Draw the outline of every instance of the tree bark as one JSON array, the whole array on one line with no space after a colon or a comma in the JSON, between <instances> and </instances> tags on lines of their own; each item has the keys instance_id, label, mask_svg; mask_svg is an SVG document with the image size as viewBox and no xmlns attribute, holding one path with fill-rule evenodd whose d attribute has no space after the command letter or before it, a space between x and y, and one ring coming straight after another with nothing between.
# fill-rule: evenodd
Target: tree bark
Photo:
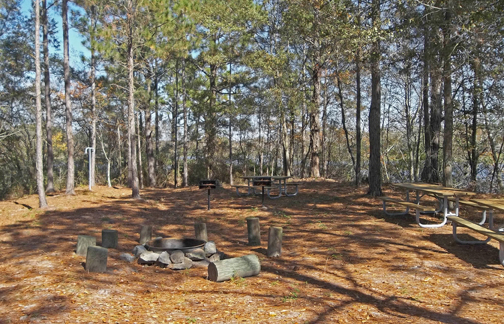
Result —
<instances>
[{"instance_id":1,"label":"tree bark","mask_svg":"<svg viewBox=\"0 0 504 324\"><path fill-rule=\"evenodd\" d=\"M429 60L430 46L428 20L424 24L424 42L423 65L423 74L422 78L423 83L422 88L423 106L424 128L424 132L425 162L423 170L421 176L422 181L427 182L429 181L428 170L432 169L431 168L431 137L432 139L430 124L430 117L429 94L429 71L430 67Z\"/></svg>"},{"instance_id":2,"label":"tree bark","mask_svg":"<svg viewBox=\"0 0 504 324\"><path fill-rule=\"evenodd\" d=\"M205 131L207 139L206 155L207 177L210 180L213 176L214 155L216 148L217 126L216 106L217 88L217 73L218 67L214 64L210 64L210 98L208 106L208 109L205 120Z\"/></svg>"},{"instance_id":3,"label":"tree bark","mask_svg":"<svg viewBox=\"0 0 504 324\"><path fill-rule=\"evenodd\" d=\"M472 65L474 74L473 89L472 121L470 126L471 130L469 150L470 173L470 178L472 183L476 183L477 173L477 167L479 158L479 154L477 144L478 118L481 103L480 101L480 97L483 90L481 84L481 61L477 55L473 60Z\"/></svg>"},{"instance_id":4,"label":"tree bark","mask_svg":"<svg viewBox=\"0 0 504 324\"><path fill-rule=\"evenodd\" d=\"M199 240L208 241L207 230L207 228L206 223L201 223L197 222L199 223L194 223L195 237L195 238Z\"/></svg>"},{"instance_id":5,"label":"tree bark","mask_svg":"<svg viewBox=\"0 0 504 324\"><path fill-rule=\"evenodd\" d=\"M46 193L55 193L54 182L53 164L54 158L52 136L52 115L50 81L50 74L49 67L50 63L49 58L49 50L48 46L49 42L49 30L48 15L47 0L42 0L43 26L43 44L44 66L45 66L44 73L44 78L45 86L44 90L46 113L46 131L47 153L47 157L46 159L47 163L46 167L47 173L47 184Z\"/></svg>"},{"instance_id":6,"label":"tree bark","mask_svg":"<svg viewBox=\"0 0 504 324\"><path fill-rule=\"evenodd\" d=\"M318 29L319 9L315 8L314 24L315 36L314 47L315 51L313 59L313 69L312 74L313 90L310 111L310 139L311 165L310 176L316 178L320 177L320 159L319 155L320 147L320 118L319 114L320 100L320 85L321 59L319 34Z\"/></svg>"},{"instance_id":7,"label":"tree bark","mask_svg":"<svg viewBox=\"0 0 504 324\"><path fill-rule=\"evenodd\" d=\"M178 65L179 61L178 58L176 62L175 77L175 101L173 115L173 144L174 160L173 164L174 176L174 187L177 188L178 186L178 116L179 94L179 70Z\"/></svg>"},{"instance_id":8,"label":"tree bark","mask_svg":"<svg viewBox=\"0 0 504 324\"><path fill-rule=\"evenodd\" d=\"M91 7L91 15L90 19L91 27L90 40L91 47L90 68L91 90L91 99L92 121L91 145L93 149L91 153L91 168L90 187L94 187L96 180L96 126L97 122L96 99L96 91L95 72L96 68L94 42L94 34L96 26L95 17L95 7L93 4Z\"/></svg>"},{"instance_id":9,"label":"tree bark","mask_svg":"<svg viewBox=\"0 0 504 324\"><path fill-rule=\"evenodd\" d=\"M379 64L381 55L380 50L380 42L377 36L372 44L371 63L371 104L369 114L369 138L370 146L369 169L369 189L368 194L372 196L378 196L382 195L381 186L381 165L380 160L381 154L380 141L381 99L381 77ZM380 28L380 0L372 0L372 17L373 25L378 31Z\"/></svg>"},{"instance_id":10,"label":"tree bark","mask_svg":"<svg viewBox=\"0 0 504 324\"><path fill-rule=\"evenodd\" d=\"M35 62L36 76L35 80L36 102L36 176L37 188L39 199L39 207L42 208L47 207L47 204L44 187L43 166L43 157L42 134L42 113L41 94L40 83L41 79L40 56L40 46L39 42L40 36L40 8L39 1L35 1Z\"/></svg>"},{"instance_id":11,"label":"tree bark","mask_svg":"<svg viewBox=\"0 0 504 324\"><path fill-rule=\"evenodd\" d=\"M233 278L241 278L256 275L260 273L260 262L258 257L253 254L231 259L220 260L209 264L208 269L208 278L209 280L218 282L232 279Z\"/></svg>"},{"instance_id":12,"label":"tree bark","mask_svg":"<svg viewBox=\"0 0 504 324\"><path fill-rule=\"evenodd\" d=\"M356 152L355 175L355 183L358 188L361 182L361 147L362 143L361 126L361 49L359 44L357 49L355 58L356 72ZM358 10L359 12L357 18L358 27L360 32L360 24L361 26L360 17L360 1L358 1Z\"/></svg>"},{"instance_id":13,"label":"tree bark","mask_svg":"<svg viewBox=\"0 0 504 324\"><path fill-rule=\"evenodd\" d=\"M138 115L137 132L137 142L138 162L138 166L139 184L139 188L142 189L144 188L143 170L142 155L142 151L141 146L142 148L141 139L141 132L142 134L141 127L142 121L141 112L139 111L137 117Z\"/></svg>"},{"instance_id":14,"label":"tree bark","mask_svg":"<svg viewBox=\"0 0 504 324\"><path fill-rule=\"evenodd\" d=\"M336 71L336 75L338 91L338 95L340 102L342 121L342 126L344 131L346 144L347 149L352 161L352 165L354 169L356 164L353 153L351 147L348 130L346 126L346 118L345 114L346 114L344 105L344 101L341 82L340 76L338 71Z\"/></svg>"},{"instance_id":15,"label":"tree bark","mask_svg":"<svg viewBox=\"0 0 504 324\"><path fill-rule=\"evenodd\" d=\"M231 79L229 83L230 84L229 93L229 111L228 115L229 119L228 130L229 152L229 184L233 186L233 159L232 138L232 110L233 112L234 108L232 105L232 90ZM229 66L230 76L232 75L232 65L230 62Z\"/></svg>"},{"instance_id":16,"label":"tree bark","mask_svg":"<svg viewBox=\"0 0 504 324\"><path fill-rule=\"evenodd\" d=\"M249 217L246 219L247 221L248 245L252 246L256 246L261 245L260 232L260 227L259 218L257 217Z\"/></svg>"},{"instance_id":17,"label":"tree bark","mask_svg":"<svg viewBox=\"0 0 504 324\"><path fill-rule=\"evenodd\" d=\"M67 172L66 195L75 195L74 186L74 179L75 175L74 162L74 144L72 122L73 122L72 105L70 95L70 77L69 54L69 39L68 35L69 31L68 22L68 0L62 0L62 12L63 34L64 56L64 76L65 98L66 124L67 148Z\"/></svg>"},{"instance_id":18,"label":"tree bark","mask_svg":"<svg viewBox=\"0 0 504 324\"><path fill-rule=\"evenodd\" d=\"M135 128L135 112L134 89L134 52L133 54L134 46L133 42L134 40L134 22L135 8L132 0L127 1L129 22L128 25L127 53L128 67L128 140L129 138L128 153L129 157L128 160L129 164L128 169L131 170L131 178L132 198L136 199L140 198L137 162Z\"/></svg>"},{"instance_id":19,"label":"tree bark","mask_svg":"<svg viewBox=\"0 0 504 324\"><path fill-rule=\"evenodd\" d=\"M428 170L428 174L427 183L436 183L440 181L439 172L439 152L441 140L441 123L442 115L441 117L442 110L441 91L442 69L439 63L435 63L431 73L431 105L430 132L432 136L431 141L430 170Z\"/></svg>"},{"instance_id":20,"label":"tree bark","mask_svg":"<svg viewBox=\"0 0 504 324\"><path fill-rule=\"evenodd\" d=\"M184 58L182 62L183 66L182 67L182 98L183 120L183 161L183 179L182 186L187 188L188 184L188 112L186 103L186 99L187 92L186 94L185 77L185 68L186 58Z\"/></svg>"},{"instance_id":21,"label":"tree bark","mask_svg":"<svg viewBox=\"0 0 504 324\"><path fill-rule=\"evenodd\" d=\"M281 256L281 251L283 236L283 231L282 227L275 227L273 226L269 228L268 233L268 241L267 256L270 257L277 257Z\"/></svg>"},{"instance_id":22,"label":"tree bark","mask_svg":"<svg viewBox=\"0 0 504 324\"><path fill-rule=\"evenodd\" d=\"M452 169L453 161L453 154L452 150L453 140L453 113L452 96L451 57L452 50L451 41L450 26L451 15L448 10L445 14L445 23L443 26L443 41L444 67L443 71L444 91L444 128L443 151L443 185L447 187L453 187Z\"/></svg>"},{"instance_id":23,"label":"tree bark","mask_svg":"<svg viewBox=\"0 0 504 324\"><path fill-rule=\"evenodd\" d=\"M145 124L144 131L146 147L147 165L148 181L149 187L156 187L155 166L155 161L153 145L152 130L152 118L151 103L152 95L151 82L148 82L147 86L148 98L147 103L145 109ZM149 80L152 76L152 72L149 65L148 68L148 74Z\"/></svg>"}]
</instances>

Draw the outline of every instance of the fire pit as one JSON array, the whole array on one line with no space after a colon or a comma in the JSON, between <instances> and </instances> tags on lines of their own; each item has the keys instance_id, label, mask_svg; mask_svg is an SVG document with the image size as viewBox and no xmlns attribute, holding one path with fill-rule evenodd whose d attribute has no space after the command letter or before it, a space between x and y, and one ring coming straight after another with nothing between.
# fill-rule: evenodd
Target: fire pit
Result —
<instances>
[{"instance_id":1,"label":"fire pit","mask_svg":"<svg viewBox=\"0 0 504 324\"><path fill-rule=\"evenodd\" d=\"M189 238L175 239L157 238L145 244L145 249L152 251L158 251L163 252L161 251L172 252L178 250L180 250L186 253L198 248L203 248L206 242L206 241L202 240Z\"/></svg>"}]
</instances>

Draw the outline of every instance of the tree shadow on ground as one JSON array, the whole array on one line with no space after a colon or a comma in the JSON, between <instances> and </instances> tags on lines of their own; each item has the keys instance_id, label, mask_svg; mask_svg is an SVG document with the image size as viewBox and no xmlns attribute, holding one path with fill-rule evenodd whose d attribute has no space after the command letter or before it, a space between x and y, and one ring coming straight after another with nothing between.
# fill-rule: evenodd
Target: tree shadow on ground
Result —
<instances>
[{"instance_id":1,"label":"tree shadow on ground","mask_svg":"<svg viewBox=\"0 0 504 324\"><path fill-rule=\"evenodd\" d=\"M446 323L477 323L449 310L431 309L421 302L393 289L393 280L404 282L418 276L426 277L439 270L439 275L464 276L462 272L447 267L439 269L416 268L414 262L433 258L442 259L448 254L460 254L458 247L447 244L444 237L419 229L412 216L397 218L382 215L380 203L364 196L363 190L353 189L337 183L320 185L304 181L298 196L267 201L267 209L262 211L260 196L238 197L232 188L217 189L211 193L212 210L206 210L207 191L194 188L172 189L147 189L142 191L143 200L133 200L127 197L114 195L103 197L88 194L81 198L87 204L72 206L71 197L61 209L49 210L35 218L5 226L0 229L2 253L0 260L7 277L11 274L10 285L19 282L15 266L38 264L46 257L51 258L51 267L41 274L37 272L27 273L28 279L15 288L4 286L0 292L1 300L16 300L16 292L28 290L31 282L42 276L47 276L47 280L67 287L77 283L88 290L104 291L111 294L128 280L129 302L148 296L159 287L172 299L179 294L179 287L185 285L206 287L204 292L185 288L184 293L194 299L203 298L212 299L224 294L238 298L266 298L268 307L287 307L283 299L291 300L297 308L302 303L314 310L307 323L328 323L352 306L359 307L368 306L385 316L385 321L408 319L439 321ZM120 260L119 253L130 253L138 242L141 225L154 225L154 236L173 237L192 237L194 233L194 222L206 222L209 239L215 241L219 249L232 257L253 253L261 254L261 276L249 278L250 288L242 292L238 281L232 284L207 282L204 278L204 269L192 269L188 272L176 272L154 267L143 267ZM93 235L101 245L101 229L116 229L119 233L119 247L109 252L110 267L105 274L86 273L82 267L83 259L73 255L78 235ZM284 227L283 250L281 258L265 258L268 226ZM66 307L45 308L44 304L30 310L31 317L37 314L54 315L59 312L67 314L73 303L80 298L75 294L69 294L57 300ZM246 217L259 217L261 225L262 246L249 246L247 240ZM304 287L295 299L288 291L288 287ZM55 292L44 297L47 301L57 297ZM419 244L427 239L435 244ZM274 285L275 281L281 281L280 288ZM216 308L214 312L222 312L224 308ZM346 314L352 319L355 314ZM464 299L461 303L472 302Z\"/></svg>"}]
</instances>

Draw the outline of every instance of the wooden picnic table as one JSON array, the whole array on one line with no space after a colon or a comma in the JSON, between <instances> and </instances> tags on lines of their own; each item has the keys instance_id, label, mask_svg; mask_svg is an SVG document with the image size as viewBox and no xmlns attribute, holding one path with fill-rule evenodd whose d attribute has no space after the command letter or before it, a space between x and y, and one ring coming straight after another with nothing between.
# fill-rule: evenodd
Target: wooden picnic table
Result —
<instances>
[{"instance_id":1,"label":"wooden picnic table","mask_svg":"<svg viewBox=\"0 0 504 324\"><path fill-rule=\"evenodd\" d=\"M406 190L406 200L401 200L384 197L379 197L383 202L383 206L384 212L388 215L404 215L409 213L409 209L416 209L416 219L419 226L430 228L445 226L448 216L458 216L459 212L459 198L465 196L472 196L477 194L473 192L444 186L438 184L418 183L396 183L391 186L401 189ZM443 217L441 222L436 224L425 224L420 221L420 212L427 213L443 213ZM437 209L431 209L425 206L420 205L420 199L425 195L433 196L438 199L439 205ZM387 202L398 204L407 207L404 211L397 213L389 213L386 211L386 207ZM455 200L455 209L453 213L449 209L449 200L451 199ZM410 200L410 191L414 191L416 196L414 201Z\"/></svg>"},{"instance_id":2,"label":"wooden picnic table","mask_svg":"<svg viewBox=\"0 0 504 324\"><path fill-rule=\"evenodd\" d=\"M297 195L298 191L298 187L299 183L290 183L286 180L293 178L290 176L243 176L240 178L247 180L247 185L239 185L235 186L238 195L242 195L239 192L239 188L246 188L248 192L244 195L249 195L255 193L254 182L258 183L261 181L268 181L272 183L265 187L267 194L270 199L274 199L279 198L283 195L288 196L293 196ZM287 188L292 185L295 186L295 193L289 193ZM278 191L278 195L272 196L271 191L275 189L279 190Z\"/></svg>"},{"instance_id":3,"label":"wooden picnic table","mask_svg":"<svg viewBox=\"0 0 504 324\"><path fill-rule=\"evenodd\" d=\"M416 209L416 219L418 224L422 227L440 227L451 221L453 228L453 236L456 242L463 244L486 244L493 238L499 242L499 263L504 266L504 232L494 226L493 217L493 209L504 211L504 198L494 199L472 199L468 201L459 200L462 197L470 197L476 195L476 193L459 189L441 186L437 184L417 183L399 183L391 185L395 187L406 190L406 200L397 199L386 197L379 197L383 202L384 211L389 215L407 214L410 208ZM420 222L420 211L427 211L428 207L420 205L420 199L425 195L429 195L438 199L440 207L433 212L443 212L443 218L441 223L435 224L425 224ZM478 223L459 217L459 208L460 204L478 208L484 211L482 220ZM457 228L460 226L465 227L474 231L487 237L484 241L480 239L464 240L457 236ZM407 207L404 212L392 214L386 211L386 205L387 201ZM490 212L488 227L484 226L487 208ZM409 195L410 191L415 191L416 197L414 201L410 201ZM453 212L449 210L449 201L455 202L455 209Z\"/></svg>"}]
</instances>

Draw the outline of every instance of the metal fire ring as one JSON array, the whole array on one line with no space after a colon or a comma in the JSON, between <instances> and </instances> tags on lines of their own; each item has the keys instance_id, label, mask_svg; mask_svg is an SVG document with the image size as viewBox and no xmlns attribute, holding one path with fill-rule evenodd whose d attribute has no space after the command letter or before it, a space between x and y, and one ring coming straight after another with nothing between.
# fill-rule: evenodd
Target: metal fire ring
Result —
<instances>
[{"instance_id":1,"label":"metal fire ring","mask_svg":"<svg viewBox=\"0 0 504 324\"><path fill-rule=\"evenodd\" d=\"M147 250L154 251L165 251L170 252L174 251L179 250L186 252L190 251L197 248L201 248L205 245L206 241L197 239L188 238L176 239L161 238L157 238L149 242L144 245Z\"/></svg>"}]
</instances>

